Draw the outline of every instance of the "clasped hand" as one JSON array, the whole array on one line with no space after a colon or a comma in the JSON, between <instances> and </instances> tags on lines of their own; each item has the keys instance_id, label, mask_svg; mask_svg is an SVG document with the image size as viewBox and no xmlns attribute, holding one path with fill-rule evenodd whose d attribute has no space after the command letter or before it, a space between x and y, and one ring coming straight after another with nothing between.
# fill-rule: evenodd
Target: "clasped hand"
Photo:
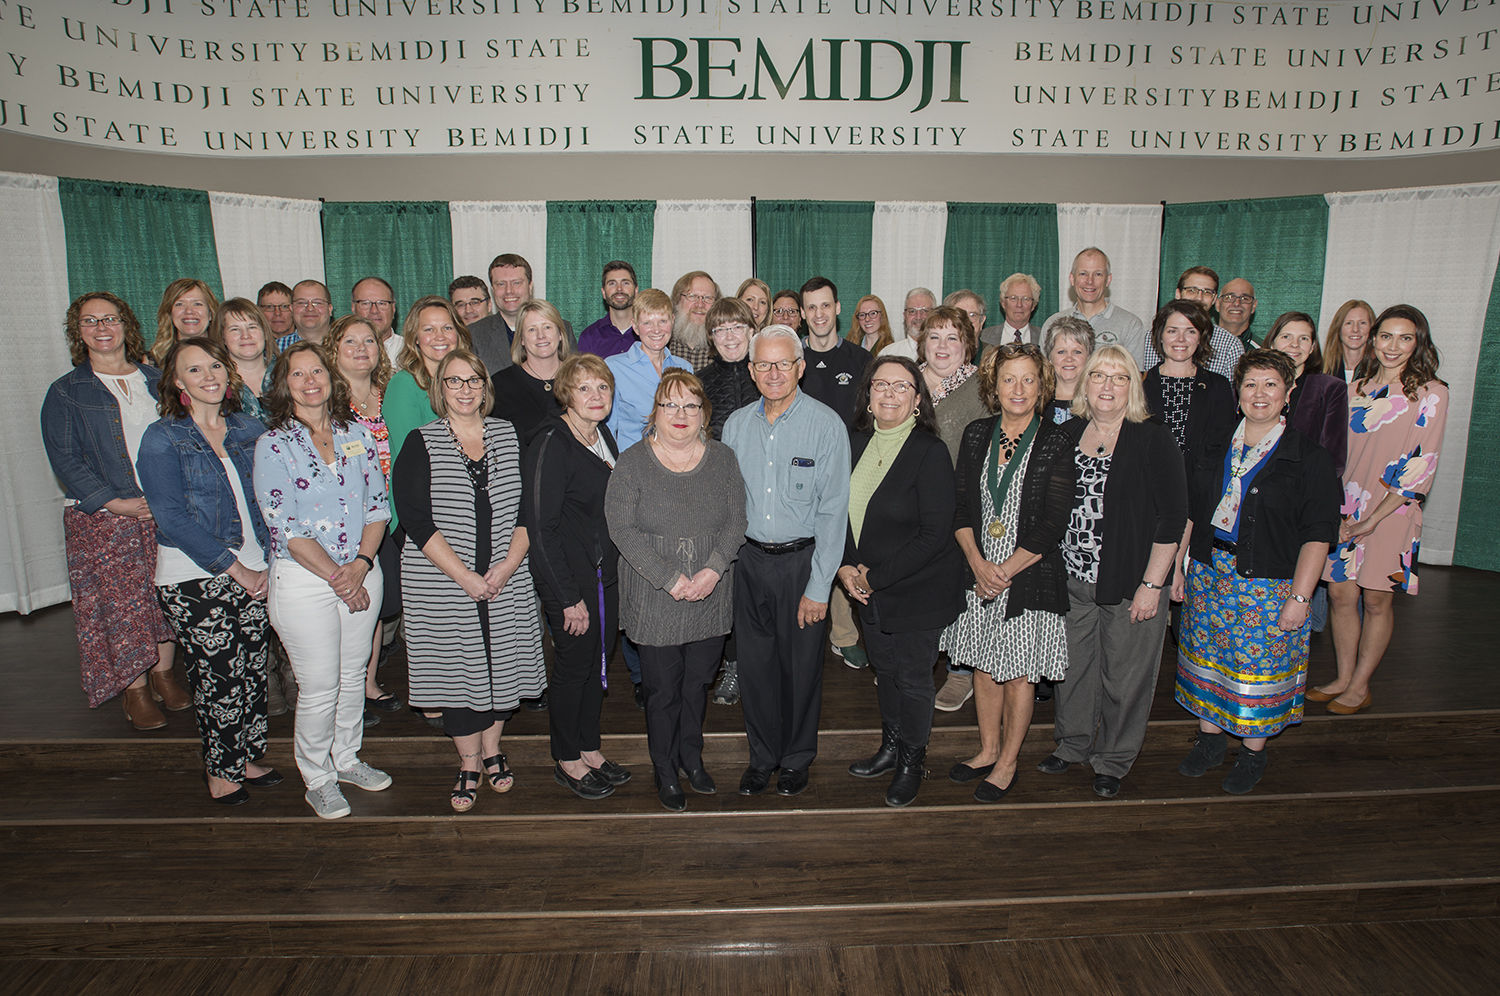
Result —
<instances>
[{"instance_id":1,"label":"clasped hand","mask_svg":"<svg viewBox=\"0 0 1500 996\"><path fill-rule=\"evenodd\" d=\"M352 612L359 612L368 609L370 605L370 597L363 584L369 569L365 561L356 559L336 568L329 577L328 584L338 597L342 599Z\"/></svg>"},{"instance_id":2,"label":"clasped hand","mask_svg":"<svg viewBox=\"0 0 1500 996\"><path fill-rule=\"evenodd\" d=\"M675 601L700 601L706 599L715 589L721 575L705 567L690 578L680 575L668 593Z\"/></svg>"}]
</instances>

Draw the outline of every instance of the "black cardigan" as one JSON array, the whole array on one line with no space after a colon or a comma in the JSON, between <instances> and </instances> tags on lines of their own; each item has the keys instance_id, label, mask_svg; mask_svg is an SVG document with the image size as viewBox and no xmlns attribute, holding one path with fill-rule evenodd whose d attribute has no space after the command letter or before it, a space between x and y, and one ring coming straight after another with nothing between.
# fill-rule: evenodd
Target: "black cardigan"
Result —
<instances>
[{"instance_id":1,"label":"black cardigan","mask_svg":"<svg viewBox=\"0 0 1500 996\"><path fill-rule=\"evenodd\" d=\"M602 566L604 583L612 585L616 581L618 554L609 536L604 510L605 497L611 470L601 459L576 439L561 414L549 415L529 440L523 456L523 482L521 523L528 528L531 570L540 593L567 608L595 595L595 569ZM617 445L603 422L597 429L613 452Z\"/></svg>"},{"instance_id":2,"label":"black cardigan","mask_svg":"<svg viewBox=\"0 0 1500 996\"><path fill-rule=\"evenodd\" d=\"M1204 445L1235 427L1236 404L1232 387L1226 378L1209 370L1206 366L1198 365L1191 392L1182 450L1185 466L1190 464L1194 454L1202 450ZM1164 410L1160 364L1145 374L1143 385L1148 410L1153 417L1164 421Z\"/></svg>"},{"instance_id":3,"label":"black cardigan","mask_svg":"<svg viewBox=\"0 0 1500 996\"><path fill-rule=\"evenodd\" d=\"M495 401L491 416L511 421L520 440L526 441L549 415L562 413L547 385L551 383L534 377L518 364L502 369L492 377Z\"/></svg>"},{"instance_id":4,"label":"black cardigan","mask_svg":"<svg viewBox=\"0 0 1500 996\"><path fill-rule=\"evenodd\" d=\"M1132 598L1143 580L1153 544L1179 544L1189 515L1184 460L1169 429L1152 418L1138 423L1127 419L1121 424L1106 485L1103 504L1102 547L1095 591L1095 604L1112 605ZM1076 418L1062 425L1075 447L1090 422L1086 419Z\"/></svg>"},{"instance_id":5,"label":"black cardigan","mask_svg":"<svg viewBox=\"0 0 1500 996\"><path fill-rule=\"evenodd\" d=\"M1062 427L1044 418L1033 440L1024 478L1011 484L1022 488L1018 515L1017 546L1043 558L1017 575L1010 588L1005 618L1016 618L1025 610L1042 610L1065 615L1069 608L1066 567L1058 546L1065 534L1074 501L1077 471L1072 440ZM977 545L983 550L981 514L988 453L998 415L971 421L962 438L957 465L958 501L953 528L973 528ZM964 572L967 586L972 586L975 580L966 563Z\"/></svg>"},{"instance_id":6,"label":"black cardigan","mask_svg":"<svg viewBox=\"0 0 1500 996\"><path fill-rule=\"evenodd\" d=\"M1294 429L1286 427L1272 458L1249 483L1242 501L1237 547L1236 572L1243 577L1292 579L1303 544L1310 542L1336 542L1343 492L1328 451ZM1214 530L1210 520L1224 493L1223 463L1232 439L1232 431L1211 442L1195 460L1189 475L1191 518L1194 525L1189 547L1193 560L1211 564Z\"/></svg>"},{"instance_id":7,"label":"black cardigan","mask_svg":"<svg viewBox=\"0 0 1500 996\"><path fill-rule=\"evenodd\" d=\"M866 565L872 589L871 599L883 632L898 633L941 628L955 620L965 607L962 585L963 558L954 538L955 481L949 451L940 438L918 428L910 434L867 504L859 544L855 543L851 526L846 525L845 566ZM873 436L870 431L851 432L851 468L856 466Z\"/></svg>"}]
</instances>

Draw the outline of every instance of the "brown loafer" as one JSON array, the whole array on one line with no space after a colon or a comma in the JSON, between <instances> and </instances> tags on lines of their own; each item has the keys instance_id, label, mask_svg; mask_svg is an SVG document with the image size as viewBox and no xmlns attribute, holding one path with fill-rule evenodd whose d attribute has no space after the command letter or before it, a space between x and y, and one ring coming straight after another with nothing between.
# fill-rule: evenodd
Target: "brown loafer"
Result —
<instances>
[{"instance_id":1,"label":"brown loafer","mask_svg":"<svg viewBox=\"0 0 1500 996\"><path fill-rule=\"evenodd\" d=\"M121 696L126 718L136 730L145 731L159 729L167 726L167 720L154 703L147 687L142 686L137 688L126 688Z\"/></svg>"},{"instance_id":2,"label":"brown loafer","mask_svg":"<svg viewBox=\"0 0 1500 996\"><path fill-rule=\"evenodd\" d=\"M192 699L177 683L171 671L150 670L149 675L150 687L156 699L161 702L167 710L177 712L187 710L192 706Z\"/></svg>"},{"instance_id":3,"label":"brown loafer","mask_svg":"<svg viewBox=\"0 0 1500 996\"><path fill-rule=\"evenodd\" d=\"M1332 701L1338 696L1336 694L1328 693L1315 688L1311 688L1305 691L1305 701L1320 703Z\"/></svg>"},{"instance_id":4,"label":"brown loafer","mask_svg":"<svg viewBox=\"0 0 1500 996\"><path fill-rule=\"evenodd\" d=\"M1326 708L1329 713L1340 715L1353 715L1370 708L1373 703L1372 693L1367 693L1363 700L1357 706L1348 706L1334 700L1328 702Z\"/></svg>"}]
</instances>

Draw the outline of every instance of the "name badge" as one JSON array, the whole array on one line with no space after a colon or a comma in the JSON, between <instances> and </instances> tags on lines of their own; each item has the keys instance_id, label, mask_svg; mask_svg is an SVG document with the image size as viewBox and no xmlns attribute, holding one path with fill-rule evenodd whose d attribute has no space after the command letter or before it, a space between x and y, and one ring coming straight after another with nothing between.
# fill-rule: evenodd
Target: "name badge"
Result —
<instances>
[{"instance_id":1,"label":"name badge","mask_svg":"<svg viewBox=\"0 0 1500 996\"><path fill-rule=\"evenodd\" d=\"M361 440L352 440L341 444L341 450L345 457L352 458L364 455L367 451Z\"/></svg>"}]
</instances>

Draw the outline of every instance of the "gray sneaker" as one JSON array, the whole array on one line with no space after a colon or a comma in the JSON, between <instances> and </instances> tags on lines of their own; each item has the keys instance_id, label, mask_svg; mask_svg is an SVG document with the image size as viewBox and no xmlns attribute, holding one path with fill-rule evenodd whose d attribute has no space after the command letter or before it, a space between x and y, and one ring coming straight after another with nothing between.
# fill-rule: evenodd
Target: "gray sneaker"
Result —
<instances>
[{"instance_id":1,"label":"gray sneaker","mask_svg":"<svg viewBox=\"0 0 1500 996\"><path fill-rule=\"evenodd\" d=\"M347 816L351 813L351 808L335 781L316 789L309 789L304 798L319 818L331 820Z\"/></svg>"},{"instance_id":2,"label":"gray sneaker","mask_svg":"<svg viewBox=\"0 0 1500 996\"><path fill-rule=\"evenodd\" d=\"M337 782L351 784L368 792L379 792L391 786L393 780L390 775L369 765L361 760L357 760L351 769L337 771Z\"/></svg>"},{"instance_id":3,"label":"gray sneaker","mask_svg":"<svg viewBox=\"0 0 1500 996\"><path fill-rule=\"evenodd\" d=\"M739 702L740 698L738 687L737 661L726 661L723 668L723 674L713 691L712 698L714 703L722 705L733 705Z\"/></svg>"}]
</instances>

